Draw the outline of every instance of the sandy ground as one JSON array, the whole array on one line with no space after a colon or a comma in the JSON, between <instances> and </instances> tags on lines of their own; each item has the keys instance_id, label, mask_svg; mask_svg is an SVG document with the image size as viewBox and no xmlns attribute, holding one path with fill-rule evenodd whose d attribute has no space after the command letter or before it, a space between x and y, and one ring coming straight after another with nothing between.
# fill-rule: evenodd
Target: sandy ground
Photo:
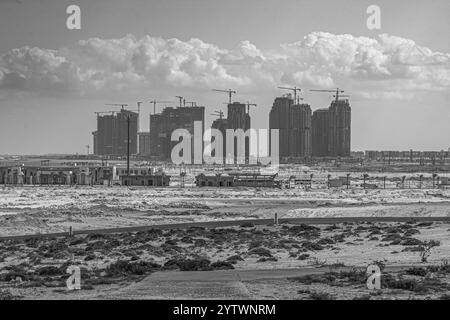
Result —
<instances>
[{"instance_id":1,"label":"sandy ground","mask_svg":"<svg viewBox=\"0 0 450 320\"><path fill-rule=\"evenodd\" d=\"M232 268L236 270L269 270L340 265L363 267L376 261L391 265L416 265L423 268L420 257L421 247L428 241L434 240L440 243L429 252L428 264L442 265L450 255L450 225L446 223L355 223L313 226L295 225L246 225L244 219L272 218L276 212L280 218L311 217L324 217L399 216L403 217L450 216L450 190L428 189L378 189L374 190L352 189L314 189L307 191L300 189L260 189L248 188L218 189L214 188L194 189L168 188L163 189L106 187L0 187L0 236L68 231L70 226L76 230L205 221L244 220L241 226L209 229L201 228L98 235L77 236L73 238L37 239L0 241L0 298L51 299L95 299L142 281L148 275L158 270L216 270ZM353 299L367 294L362 283L348 283L319 281L307 284L287 278L281 279L243 281L238 284L232 284L225 290L237 290L251 298L271 299L278 298L298 299L321 298ZM443 271L438 284L427 291L402 290L394 293L388 290L370 297L375 298L438 298L449 293L447 285L449 275ZM75 264L83 268L85 276L83 291L70 294L65 287L65 267Z\"/></svg>"},{"instance_id":2,"label":"sandy ground","mask_svg":"<svg viewBox=\"0 0 450 320\"><path fill-rule=\"evenodd\" d=\"M236 189L198 188L191 189L169 188L162 189L107 187L24 187L20 188L2 187L0 191L0 236L57 232L67 232L70 226L76 230L190 222L232 220L262 218L273 218L276 212L280 218L311 217L391 216L450 216L450 190L428 189L388 189L384 190L342 189L315 189L308 191L301 189L265 189L243 188Z\"/></svg>"},{"instance_id":3,"label":"sandy ground","mask_svg":"<svg viewBox=\"0 0 450 320\"><path fill-rule=\"evenodd\" d=\"M156 271L166 272L171 270L192 271L233 269L238 270L272 270L330 266L330 272L337 266L364 267L375 262L393 266L421 266L446 264L450 253L449 224L441 222L429 223L411 223L348 223L318 226L304 225L254 226L247 224L238 227L216 228L211 229L197 228L102 235L93 235L47 239L9 240L0 242L0 289L22 298L33 299L75 298L65 289L65 269L69 265L77 265L83 268L83 290L74 296L81 299L104 298L111 292L128 287L143 280L144 276ZM258 280L242 281L242 285L233 282L225 289L241 298L273 298L277 296L292 299L307 298L318 292L324 292L340 299L354 298L365 292L364 279L352 284L343 283L331 285L322 280L317 283L307 283L287 278L267 281ZM446 284L450 273L450 267L439 281L439 286L430 285L428 297L437 298L450 292ZM437 241L438 245L431 249L426 265L420 259L421 246L431 240ZM407 297L425 298L424 292L416 292L411 289L396 293L395 298ZM130 296L134 296L139 290L126 290ZM382 293L385 298L391 297L388 292ZM117 268L118 261L124 264ZM246 292L245 297L238 295Z\"/></svg>"}]
</instances>

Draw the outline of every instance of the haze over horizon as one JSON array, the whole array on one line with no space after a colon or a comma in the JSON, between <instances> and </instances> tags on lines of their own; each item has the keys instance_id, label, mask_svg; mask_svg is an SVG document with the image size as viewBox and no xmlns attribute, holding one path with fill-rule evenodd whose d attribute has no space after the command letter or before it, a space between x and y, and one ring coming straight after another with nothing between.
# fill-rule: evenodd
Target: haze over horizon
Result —
<instances>
[{"instance_id":1,"label":"haze over horizon","mask_svg":"<svg viewBox=\"0 0 450 320\"><path fill-rule=\"evenodd\" d=\"M450 2L443 0L429 2L420 0L408 1L337 1L324 10L323 1L259 1L177 0L127 1L58 1L54 0L28 1L1 0L0 8L0 154L86 153L86 144L92 145L92 133L96 126L95 111L113 110L106 103L127 103L135 110L137 101L145 101L140 129L148 131L148 114L154 109L148 102L152 99L177 101L175 96L179 95L206 107L206 127L212 123L214 110L226 110L227 94L214 93L211 88L237 90L236 101L257 103L259 107L251 109L252 127L267 128L270 109L274 98L286 92L276 88L281 85L294 85L302 88L304 101L314 110L330 106L331 95L309 92L308 89L328 89L339 87L351 95L352 119L352 150L447 150L450 146L450 43L442 31L449 30ZM66 7L71 4L79 4L82 14L82 29L78 31L66 29ZM381 6L382 28L371 32L366 26L366 9L371 3Z\"/></svg>"}]
</instances>

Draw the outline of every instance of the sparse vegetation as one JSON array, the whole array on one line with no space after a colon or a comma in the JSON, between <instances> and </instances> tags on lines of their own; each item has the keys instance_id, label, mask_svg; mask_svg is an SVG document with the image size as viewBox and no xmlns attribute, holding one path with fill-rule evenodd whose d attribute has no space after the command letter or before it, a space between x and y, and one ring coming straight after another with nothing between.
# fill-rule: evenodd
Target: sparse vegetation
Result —
<instances>
[{"instance_id":1,"label":"sparse vegetation","mask_svg":"<svg viewBox=\"0 0 450 320\"><path fill-rule=\"evenodd\" d=\"M424 241L420 246L419 244L421 262L424 263L426 263L427 262L433 248L439 246L440 246L440 242L435 240L431 240L429 241Z\"/></svg>"}]
</instances>

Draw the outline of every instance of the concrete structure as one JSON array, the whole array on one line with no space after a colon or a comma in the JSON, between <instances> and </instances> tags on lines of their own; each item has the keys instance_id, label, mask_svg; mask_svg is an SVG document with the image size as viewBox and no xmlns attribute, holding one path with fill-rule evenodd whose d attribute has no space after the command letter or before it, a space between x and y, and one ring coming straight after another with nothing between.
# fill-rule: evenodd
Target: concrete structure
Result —
<instances>
[{"instance_id":1,"label":"concrete structure","mask_svg":"<svg viewBox=\"0 0 450 320\"><path fill-rule=\"evenodd\" d=\"M277 97L274 102L269 117L269 129L279 129L279 152L281 158L296 157L309 157L312 153L312 138L311 131L312 127L311 112L311 107L307 104L295 104L291 94L286 94L281 97Z\"/></svg>"},{"instance_id":2,"label":"concrete structure","mask_svg":"<svg viewBox=\"0 0 450 320\"><path fill-rule=\"evenodd\" d=\"M93 133L92 131L93 139L93 154L95 155L99 155L98 142L98 133L99 132L95 131Z\"/></svg>"},{"instance_id":3,"label":"concrete structure","mask_svg":"<svg viewBox=\"0 0 450 320\"><path fill-rule=\"evenodd\" d=\"M223 118L219 118L219 119L214 120L211 126L212 129L216 129L220 131L222 134L223 143L223 147L222 154L225 160L226 154L226 131L228 127L228 120ZM216 155L215 150L213 150L212 153L212 157L215 157Z\"/></svg>"},{"instance_id":4,"label":"concrete structure","mask_svg":"<svg viewBox=\"0 0 450 320\"><path fill-rule=\"evenodd\" d=\"M109 185L119 185L124 184L144 186L168 186L170 182L170 176L167 176L164 171L146 167L131 167L129 176L126 167L104 166L95 165L89 166L66 165L56 166L43 166L39 167L33 166L23 166L0 167L0 183L12 185Z\"/></svg>"},{"instance_id":5,"label":"concrete structure","mask_svg":"<svg viewBox=\"0 0 450 320\"><path fill-rule=\"evenodd\" d=\"M114 112L109 115L98 115L97 120L97 131L93 132L94 146L94 153L100 155L106 155L127 156L128 123L128 116L130 120L130 154L137 154L137 141L138 121L139 115L137 113L123 109L119 112L115 113Z\"/></svg>"},{"instance_id":6,"label":"concrete structure","mask_svg":"<svg viewBox=\"0 0 450 320\"><path fill-rule=\"evenodd\" d=\"M290 110L293 100L290 94L288 94L281 97L277 97L274 102L271 110L269 114L269 129L279 129L279 154L281 158L290 157L290 142L289 144L290 136L289 132L290 118Z\"/></svg>"},{"instance_id":7,"label":"concrete structure","mask_svg":"<svg viewBox=\"0 0 450 320\"><path fill-rule=\"evenodd\" d=\"M290 153L292 157L307 157L311 156L312 152L312 139L311 132L312 120L311 109L308 104L299 104L291 106L290 115L290 128L289 147Z\"/></svg>"},{"instance_id":8,"label":"concrete structure","mask_svg":"<svg viewBox=\"0 0 450 320\"><path fill-rule=\"evenodd\" d=\"M227 119L227 129L237 130L241 129L245 132L251 128L251 121L250 116L246 109L247 107L246 105L238 102L233 102L232 104L228 104ZM245 162L248 163L250 154L250 140L247 135L245 138ZM238 140L236 136L234 139L234 161L236 164L238 153ZM232 159L233 157L231 155L227 154L227 159ZM230 142L225 139L225 145Z\"/></svg>"},{"instance_id":9,"label":"concrete structure","mask_svg":"<svg viewBox=\"0 0 450 320\"><path fill-rule=\"evenodd\" d=\"M328 150L329 146L329 140L328 133L329 135L329 130L328 109L319 109L313 112L312 119L312 155L316 157L321 157L328 156L329 152Z\"/></svg>"},{"instance_id":10,"label":"concrete structure","mask_svg":"<svg viewBox=\"0 0 450 320\"><path fill-rule=\"evenodd\" d=\"M138 135L138 141L139 149L138 154L141 156L149 156L150 154L151 145L150 138L150 132L139 132Z\"/></svg>"},{"instance_id":11,"label":"concrete structure","mask_svg":"<svg viewBox=\"0 0 450 320\"><path fill-rule=\"evenodd\" d=\"M329 146L329 156L336 157L350 157L351 145L351 110L348 99L343 100L336 100L332 102L328 112L329 126L328 136Z\"/></svg>"},{"instance_id":12,"label":"concrete structure","mask_svg":"<svg viewBox=\"0 0 450 320\"><path fill-rule=\"evenodd\" d=\"M121 185L132 186L142 186L161 187L165 187L169 186L170 182L170 176L166 175L164 171L160 170L156 171L152 168L137 167L133 168L130 168L130 173L128 176L126 168L116 168L116 173Z\"/></svg>"},{"instance_id":13,"label":"concrete structure","mask_svg":"<svg viewBox=\"0 0 450 320\"><path fill-rule=\"evenodd\" d=\"M216 187L232 187L234 183L234 177L227 174L211 174L207 175L203 173L197 176L196 175L195 184L199 187L203 187L207 186Z\"/></svg>"},{"instance_id":14,"label":"concrete structure","mask_svg":"<svg viewBox=\"0 0 450 320\"><path fill-rule=\"evenodd\" d=\"M281 185L280 181L276 180L277 174L270 175L257 173L239 173L217 174L211 174L207 175L202 173L196 176L195 184L199 187L203 187L207 186L214 187L270 187L268 188L280 187Z\"/></svg>"},{"instance_id":15,"label":"concrete structure","mask_svg":"<svg viewBox=\"0 0 450 320\"><path fill-rule=\"evenodd\" d=\"M442 151L416 151L412 150L406 151L365 151L365 159L372 161L380 161L387 164L396 163L418 163L422 165L428 163L433 165L440 164L446 164L450 163L450 150L448 151L440 150Z\"/></svg>"},{"instance_id":16,"label":"concrete structure","mask_svg":"<svg viewBox=\"0 0 450 320\"><path fill-rule=\"evenodd\" d=\"M202 138L204 133L205 111L205 107L193 106L195 107L182 107L176 108L170 107L166 108L159 114L150 115L150 152L151 156L159 158L163 160L167 160L171 159L171 153L172 149L178 142L172 142L171 139L172 132L177 129L186 129L192 136L194 133L194 122L198 121L201 122L202 132L201 131ZM193 145L194 141L192 139L192 149Z\"/></svg>"}]
</instances>

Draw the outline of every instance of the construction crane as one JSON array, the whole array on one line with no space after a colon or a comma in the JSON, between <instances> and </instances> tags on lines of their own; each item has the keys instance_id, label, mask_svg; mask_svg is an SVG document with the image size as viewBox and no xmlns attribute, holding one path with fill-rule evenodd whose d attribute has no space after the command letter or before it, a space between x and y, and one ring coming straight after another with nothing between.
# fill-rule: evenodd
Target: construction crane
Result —
<instances>
[{"instance_id":1,"label":"construction crane","mask_svg":"<svg viewBox=\"0 0 450 320\"><path fill-rule=\"evenodd\" d=\"M339 95L340 93L344 93L344 90L339 90L339 88L335 88L337 89L329 90L315 90L313 89L309 91L318 92L330 92L335 93L334 97L337 99L334 101L337 101L339 100Z\"/></svg>"},{"instance_id":2,"label":"construction crane","mask_svg":"<svg viewBox=\"0 0 450 320\"><path fill-rule=\"evenodd\" d=\"M258 104L254 104L247 102L247 104L246 105L248 109L247 110L248 115L250 111L249 111L251 106L252 106L256 107L257 105Z\"/></svg>"},{"instance_id":3,"label":"construction crane","mask_svg":"<svg viewBox=\"0 0 450 320\"><path fill-rule=\"evenodd\" d=\"M217 111L216 111L210 115L219 116L219 119L222 120L224 115L224 112L223 112L219 110Z\"/></svg>"},{"instance_id":4,"label":"construction crane","mask_svg":"<svg viewBox=\"0 0 450 320\"><path fill-rule=\"evenodd\" d=\"M152 104L153 104L154 114L156 114L156 105L159 104L176 103L173 101L158 101L154 100L149 102Z\"/></svg>"},{"instance_id":5,"label":"construction crane","mask_svg":"<svg viewBox=\"0 0 450 320\"><path fill-rule=\"evenodd\" d=\"M297 94L297 92L301 93L301 89L297 87L279 87L281 86L277 87L280 89L289 90L294 92L294 102L297 103L298 103ZM303 100L302 98L301 100Z\"/></svg>"},{"instance_id":6,"label":"construction crane","mask_svg":"<svg viewBox=\"0 0 450 320\"><path fill-rule=\"evenodd\" d=\"M232 95L237 93L237 92L231 89L227 90L214 89L211 91L221 92L228 93L229 97L229 104L233 103L232 102Z\"/></svg>"},{"instance_id":7,"label":"construction crane","mask_svg":"<svg viewBox=\"0 0 450 320\"><path fill-rule=\"evenodd\" d=\"M185 99L181 96L174 96L179 99L180 107L180 108L183 107L183 103L184 105Z\"/></svg>"}]
</instances>

